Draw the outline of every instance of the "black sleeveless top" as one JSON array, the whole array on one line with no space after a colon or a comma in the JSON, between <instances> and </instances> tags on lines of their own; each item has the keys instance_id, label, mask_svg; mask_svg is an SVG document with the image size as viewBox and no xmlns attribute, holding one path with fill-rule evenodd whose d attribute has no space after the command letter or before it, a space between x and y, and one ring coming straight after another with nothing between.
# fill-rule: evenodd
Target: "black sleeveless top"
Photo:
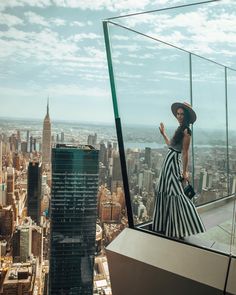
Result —
<instances>
[{"instance_id":1,"label":"black sleeveless top","mask_svg":"<svg viewBox=\"0 0 236 295\"><path fill-rule=\"evenodd\" d=\"M183 142L184 135L181 140L177 142L174 142L174 136L173 136L170 141L169 147L175 150L176 151L181 153L182 152ZM186 126L183 131L183 133L186 129L188 133L191 136L192 133L190 128Z\"/></svg>"}]
</instances>

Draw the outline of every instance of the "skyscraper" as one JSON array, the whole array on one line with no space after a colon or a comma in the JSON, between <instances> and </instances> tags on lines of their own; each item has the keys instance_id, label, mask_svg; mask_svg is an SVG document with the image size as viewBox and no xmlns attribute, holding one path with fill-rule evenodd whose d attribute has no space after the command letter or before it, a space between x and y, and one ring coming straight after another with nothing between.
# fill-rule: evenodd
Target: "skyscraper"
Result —
<instances>
[{"instance_id":1,"label":"skyscraper","mask_svg":"<svg viewBox=\"0 0 236 295\"><path fill-rule=\"evenodd\" d=\"M61 142L63 143L65 139L65 137L64 132L61 132Z\"/></svg>"},{"instance_id":2,"label":"skyscraper","mask_svg":"<svg viewBox=\"0 0 236 295\"><path fill-rule=\"evenodd\" d=\"M29 162L28 171L28 188L27 186L28 195L27 200L28 216L30 216L32 220L36 222L38 225L40 222L40 215L41 209L40 211L41 199L41 188L42 184L41 167L41 163L32 161L34 162Z\"/></svg>"},{"instance_id":3,"label":"skyscraper","mask_svg":"<svg viewBox=\"0 0 236 295\"><path fill-rule=\"evenodd\" d=\"M155 173L150 170L144 170L143 177L143 189L144 189L148 192L152 192L154 188L153 185L153 180Z\"/></svg>"},{"instance_id":4,"label":"skyscraper","mask_svg":"<svg viewBox=\"0 0 236 295\"><path fill-rule=\"evenodd\" d=\"M15 180L15 169L12 167L7 167L7 193L6 204L9 205L13 205L14 196Z\"/></svg>"},{"instance_id":5,"label":"skyscraper","mask_svg":"<svg viewBox=\"0 0 236 295\"><path fill-rule=\"evenodd\" d=\"M21 226L18 226L13 236L13 254L14 262L27 262L32 252L31 247L32 249L32 231L31 220L26 218Z\"/></svg>"},{"instance_id":6,"label":"skyscraper","mask_svg":"<svg viewBox=\"0 0 236 295\"><path fill-rule=\"evenodd\" d=\"M149 147L145 147L145 163L147 164L148 168L151 168L151 148Z\"/></svg>"},{"instance_id":7,"label":"skyscraper","mask_svg":"<svg viewBox=\"0 0 236 295\"><path fill-rule=\"evenodd\" d=\"M44 168L49 168L51 163L51 123L49 115L49 103L47 103L47 111L46 115L44 119L43 128L42 147L42 163Z\"/></svg>"},{"instance_id":8,"label":"skyscraper","mask_svg":"<svg viewBox=\"0 0 236 295\"><path fill-rule=\"evenodd\" d=\"M105 145L102 141L100 144L99 159L99 161L103 163L105 167L106 165L107 167L107 150Z\"/></svg>"},{"instance_id":9,"label":"skyscraper","mask_svg":"<svg viewBox=\"0 0 236 295\"><path fill-rule=\"evenodd\" d=\"M123 183L122 181L122 177L120 161L119 153L117 152L113 152L112 163L113 161L112 170L112 183L111 188L112 192L116 191L117 187L122 187Z\"/></svg>"},{"instance_id":10,"label":"skyscraper","mask_svg":"<svg viewBox=\"0 0 236 295\"><path fill-rule=\"evenodd\" d=\"M96 228L97 206L98 166L98 151L90 146L73 146L62 144L58 144L52 151L52 183L51 206L51 223L50 260L49 295L55 295L60 294L93 295L93 267L94 263Z\"/></svg>"},{"instance_id":11,"label":"skyscraper","mask_svg":"<svg viewBox=\"0 0 236 295\"><path fill-rule=\"evenodd\" d=\"M2 182L2 142L0 139L0 185Z\"/></svg>"},{"instance_id":12,"label":"skyscraper","mask_svg":"<svg viewBox=\"0 0 236 295\"><path fill-rule=\"evenodd\" d=\"M34 152L33 151L33 136L30 136L30 153Z\"/></svg>"}]
</instances>

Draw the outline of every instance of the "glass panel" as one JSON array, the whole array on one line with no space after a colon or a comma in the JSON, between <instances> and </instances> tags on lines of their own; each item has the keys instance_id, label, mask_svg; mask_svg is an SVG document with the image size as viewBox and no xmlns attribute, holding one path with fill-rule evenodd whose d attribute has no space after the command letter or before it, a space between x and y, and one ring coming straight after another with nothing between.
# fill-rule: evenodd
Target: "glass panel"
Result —
<instances>
[{"instance_id":1,"label":"glass panel","mask_svg":"<svg viewBox=\"0 0 236 295\"><path fill-rule=\"evenodd\" d=\"M233 158L235 154L233 120L234 108L229 113L229 143L228 147L226 101L227 93L224 66L196 55L192 54L192 64L190 64L189 54L186 50L192 50L199 54L210 55L216 62L220 52L222 52L222 60L228 62L227 56L221 51L214 51L213 40L209 40L211 47L200 46L198 41L203 40L202 31L210 33L212 27L209 22L211 18L218 21L222 6L213 4L209 14L205 15L202 23L206 31L199 28L187 27L187 34L181 27L183 22L176 22L174 18L189 19L202 13L201 6L191 7L174 10L166 10L156 14L148 14L135 17L116 19L117 23L109 24L112 47L112 61L114 69L118 105L122 128L130 193L133 212L133 218L136 226L143 229L151 229L153 211L155 199L155 189L160 180L160 173L164 157L166 153L166 146L158 130L159 123L164 122L169 137L173 134L176 121L170 110L171 104L176 101L189 101L192 92L193 107L197 114L197 120L193 130L193 153L189 166L190 174L196 193L194 202L206 228L206 232L188 237L186 241L195 244L229 253L231 244L234 247L234 236L230 234L235 228L232 219L235 209L231 196L234 189L234 178L235 170ZM235 76L230 78L228 89L229 95L229 110L233 99ZM184 50L166 44L159 39L181 46ZM176 44L174 37L178 37L178 29L183 34ZM119 27L121 23L132 28ZM192 75L190 80L190 72L192 68ZM190 13L195 10L196 14Z\"/></svg>"},{"instance_id":2,"label":"glass panel","mask_svg":"<svg viewBox=\"0 0 236 295\"><path fill-rule=\"evenodd\" d=\"M194 108L197 114L197 120L194 126L194 183L197 194L196 204L199 205L217 200L228 195L227 176L227 161L226 138L226 115L225 92L225 79L224 68L193 55L192 60L193 90L193 102Z\"/></svg>"},{"instance_id":3,"label":"glass panel","mask_svg":"<svg viewBox=\"0 0 236 295\"><path fill-rule=\"evenodd\" d=\"M236 124L235 120L236 108L235 98L236 88L236 71L228 70L227 71L228 104L228 125L229 159L229 192L232 197L231 207L232 209L233 224L232 227L230 222L229 225L229 232L232 228L231 245L231 252L236 256L236 240L235 233L236 221L235 208L236 186L236 130L235 128Z\"/></svg>"},{"instance_id":4,"label":"glass panel","mask_svg":"<svg viewBox=\"0 0 236 295\"><path fill-rule=\"evenodd\" d=\"M225 72L224 67L192 55L192 79L193 101L193 106L197 114L197 120L194 126L194 185L197 195L194 203L199 206L198 211L200 214L207 231L197 236L201 240L212 244L208 246L222 251L229 252L230 246L230 231L226 230L232 225L232 210L230 205L223 198L228 196L227 149L226 122L225 78ZM205 208L203 204L208 204Z\"/></svg>"},{"instance_id":5,"label":"glass panel","mask_svg":"<svg viewBox=\"0 0 236 295\"><path fill-rule=\"evenodd\" d=\"M168 152L166 145L158 129L160 122L164 123L167 135L171 138L178 125L176 120L171 111L171 103L178 101L184 101L189 102L190 85L189 78L189 54L154 41L119 27L111 25L109 31L111 36L112 46L113 65L115 74L118 105L120 118L122 123L122 131L123 135L130 192L134 221L135 225L152 220L154 204L154 190L157 183L164 155Z\"/></svg>"}]
</instances>

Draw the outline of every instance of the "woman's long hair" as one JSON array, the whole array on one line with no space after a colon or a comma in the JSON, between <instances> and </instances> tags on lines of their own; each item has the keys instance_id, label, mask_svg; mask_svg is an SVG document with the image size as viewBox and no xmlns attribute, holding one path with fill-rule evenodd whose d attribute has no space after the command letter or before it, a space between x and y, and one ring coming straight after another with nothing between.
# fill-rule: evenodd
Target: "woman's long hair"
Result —
<instances>
[{"instance_id":1,"label":"woman's long hair","mask_svg":"<svg viewBox=\"0 0 236 295\"><path fill-rule=\"evenodd\" d=\"M184 108L180 107L184 112L184 117L183 124L179 126L175 132L175 133L172 139L173 143L176 144L180 142L183 138L184 134L184 130L187 128L188 131L191 136L191 131L189 127L190 124L190 120L188 111Z\"/></svg>"}]
</instances>

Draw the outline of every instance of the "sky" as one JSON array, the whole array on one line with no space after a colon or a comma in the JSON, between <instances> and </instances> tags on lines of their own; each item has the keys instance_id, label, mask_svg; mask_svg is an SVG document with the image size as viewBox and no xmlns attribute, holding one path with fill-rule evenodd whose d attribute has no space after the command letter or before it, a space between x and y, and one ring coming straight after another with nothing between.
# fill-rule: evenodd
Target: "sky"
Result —
<instances>
[{"instance_id":1,"label":"sky","mask_svg":"<svg viewBox=\"0 0 236 295\"><path fill-rule=\"evenodd\" d=\"M101 20L115 16L191 3L193 1L163 0L118 0L0 0L0 117L43 118L46 111L47 98L49 97L51 119L59 120L74 120L87 122L114 123L114 118ZM190 94L189 71L189 55L183 52L116 26L110 25L110 36L120 114L124 123L153 125L170 117L170 104L177 100L189 101ZM171 10L113 20L119 24L124 25L153 37L219 62L236 69L236 1L224 0L215 4ZM218 126L223 126L225 119L222 115L225 107L224 69L216 65L194 56L192 60L194 105L199 114L199 123L204 125L207 117L213 125L217 116ZM229 104L232 105L230 116L236 112L233 96L236 90L236 72L228 71ZM217 110L211 112L212 105ZM175 120L171 118L171 125Z\"/></svg>"}]
</instances>

